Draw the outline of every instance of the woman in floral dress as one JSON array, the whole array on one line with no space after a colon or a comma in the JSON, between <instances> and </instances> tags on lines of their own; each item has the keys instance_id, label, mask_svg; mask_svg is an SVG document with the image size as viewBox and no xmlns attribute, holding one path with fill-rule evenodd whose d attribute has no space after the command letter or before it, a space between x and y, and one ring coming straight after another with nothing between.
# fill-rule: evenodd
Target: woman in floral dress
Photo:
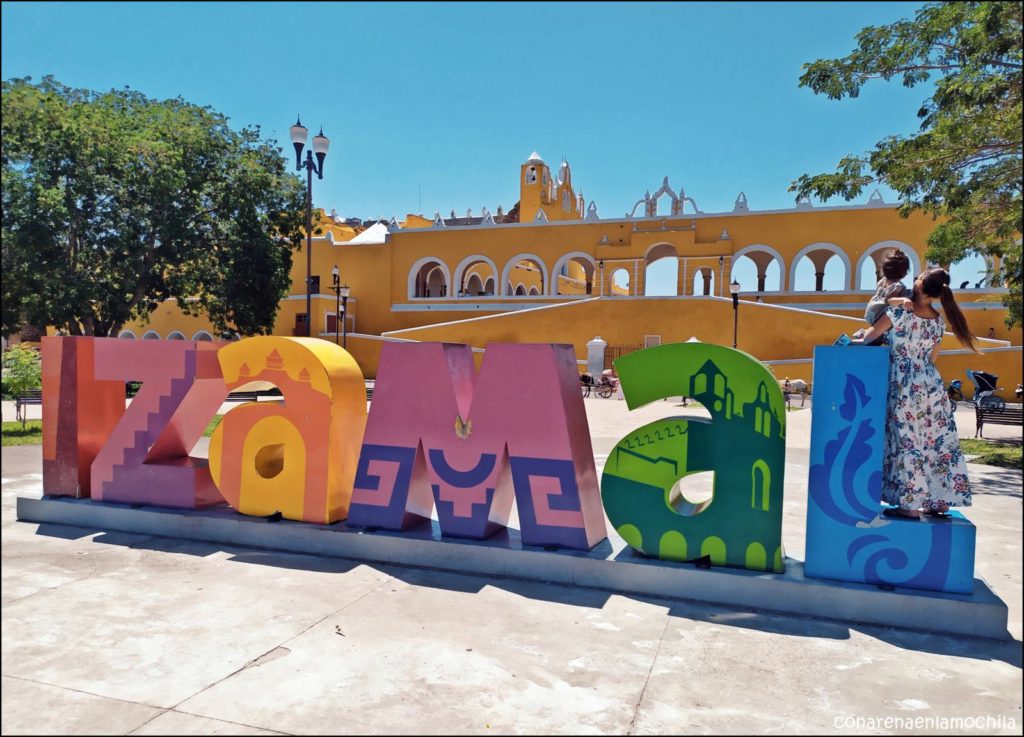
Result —
<instances>
[{"instance_id":1,"label":"woman in floral dress","mask_svg":"<svg viewBox=\"0 0 1024 737\"><path fill-rule=\"evenodd\" d=\"M933 308L931 301L938 298L954 333L965 347L975 351L974 339L949 287L950 277L944 269L930 269L916 278L911 299L892 299L888 311L858 342L870 342L890 328L891 357L883 477L882 500L899 507L898 514L916 517L920 511L930 514L943 514L951 506L971 506L971 492L954 418L954 410L934 362L944 330L943 316Z\"/></svg>"}]
</instances>

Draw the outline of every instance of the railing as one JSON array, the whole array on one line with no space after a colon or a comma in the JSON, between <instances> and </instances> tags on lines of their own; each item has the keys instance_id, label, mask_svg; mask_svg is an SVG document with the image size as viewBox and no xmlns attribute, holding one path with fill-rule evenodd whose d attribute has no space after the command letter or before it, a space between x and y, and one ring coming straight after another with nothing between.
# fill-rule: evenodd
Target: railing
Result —
<instances>
[{"instance_id":1,"label":"railing","mask_svg":"<svg viewBox=\"0 0 1024 737\"><path fill-rule=\"evenodd\" d=\"M613 361L622 356L643 349L644 346L640 344L631 344L627 345L620 345L616 346L610 345L606 346L604 362L604 368L607 369L613 368Z\"/></svg>"}]
</instances>

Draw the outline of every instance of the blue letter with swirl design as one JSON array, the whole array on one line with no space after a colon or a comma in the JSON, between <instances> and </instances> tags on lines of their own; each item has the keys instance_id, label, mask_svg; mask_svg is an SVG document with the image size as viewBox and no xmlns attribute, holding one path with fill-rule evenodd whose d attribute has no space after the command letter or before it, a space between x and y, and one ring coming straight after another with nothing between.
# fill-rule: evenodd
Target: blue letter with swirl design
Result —
<instances>
[{"instance_id":1,"label":"blue letter with swirl design","mask_svg":"<svg viewBox=\"0 0 1024 737\"><path fill-rule=\"evenodd\" d=\"M889 348L818 346L814 352L813 400L805 574L809 576L958 593L972 593L975 549L975 527L955 510L946 518L923 517L917 520L882 516L881 491L888 383Z\"/></svg>"}]
</instances>

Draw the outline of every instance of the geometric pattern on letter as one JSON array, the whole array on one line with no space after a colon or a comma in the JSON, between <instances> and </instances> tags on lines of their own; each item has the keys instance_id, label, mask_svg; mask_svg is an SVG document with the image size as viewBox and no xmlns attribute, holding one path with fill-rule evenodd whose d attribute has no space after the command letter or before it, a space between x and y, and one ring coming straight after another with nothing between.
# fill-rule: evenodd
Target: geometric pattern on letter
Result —
<instances>
[{"instance_id":1,"label":"geometric pattern on letter","mask_svg":"<svg viewBox=\"0 0 1024 737\"><path fill-rule=\"evenodd\" d=\"M347 517L366 420L365 380L357 363L346 350L330 342L314 338L264 336L248 338L223 347L218 355L229 392L252 382L270 382L282 391L283 402L248 402L226 414L210 439L210 464L214 481L229 504L241 513L262 517L279 512L284 518L324 525Z\"/></svg>"},{"instance_id":2,"label":"geometric pattern on letter","mask_svg":"<svg viewBox=\"0 0 1024 737\"><path fill-rule=\"evenodd\" d=\"M547 344L489 344L478 375L469 346L438 343L403 344L390 343L383 345L373 404L368 422L360 474L353 496L349 523L400 530L429 517L434 506L443 535L484 539L507 526L513 498L519 507L522 543L589 549L606 537L589 433L571 346ZM399 464L386 475L379 470L387 464Z\"/></svg>"},{"instance_id":3,"label":"geometric pattern on letter","mask_svg":"<svg viewBox=\"0 0 1024 737\"><path fill-rule=\"evenodd\" d=\"M94 352L96 337L43 337L41 341L42 366L43 488L46 495L57 496L89 497L91 493L91 466L125 411L125 385L123 381L98 381L94 374Z\"/></svg>"},{"instance_id":4,"label":"geometric pattern on letter","mask_svg":"<svg viewBox=\"0 0 1024 737\"><path fill-rule=\"evenodd\" d=\"M102 338L95 341L95 376L100 379L143 382L141 387L91 467L92 497L107 502L136 503L183 508L193 508L222 504L223 500L211 481L207 460L189 456L190 452L226 395L216 358L218 344L180 341L129 341L113 338Z\"/></svg>"}]
</instances>

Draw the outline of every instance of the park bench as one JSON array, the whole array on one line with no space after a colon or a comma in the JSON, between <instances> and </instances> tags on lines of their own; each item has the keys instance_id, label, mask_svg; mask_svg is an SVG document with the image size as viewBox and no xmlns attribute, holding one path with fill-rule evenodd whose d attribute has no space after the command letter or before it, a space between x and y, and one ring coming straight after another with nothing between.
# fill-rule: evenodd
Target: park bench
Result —
<instances>
[{"instance_id":1,"label":"park bench","mask_svg":"<svg viewBox=\"0 0 1024 737\"><path fill-rule=\"evenodd\" d=\"M1024 405L1018 404L1007 404L999 406L992 406L983 402L976 405L976 418L977 424L976 437L981 437L982 430L985 423L1005 425L1024 425L1024 413L1022 409Z\"/></svg>"},{"instance_id":2,"label":"park bench","mask_svg":"<svg viewBox=\"0 0 1024 737\"><path fill-rule=\"evenodd\" d=\"M42 404L42 391L41 390L31 390L22 395L16 397L16 416L21 419L22 416L22 410L25 405Z\"/></svg>"}]
</instances>

